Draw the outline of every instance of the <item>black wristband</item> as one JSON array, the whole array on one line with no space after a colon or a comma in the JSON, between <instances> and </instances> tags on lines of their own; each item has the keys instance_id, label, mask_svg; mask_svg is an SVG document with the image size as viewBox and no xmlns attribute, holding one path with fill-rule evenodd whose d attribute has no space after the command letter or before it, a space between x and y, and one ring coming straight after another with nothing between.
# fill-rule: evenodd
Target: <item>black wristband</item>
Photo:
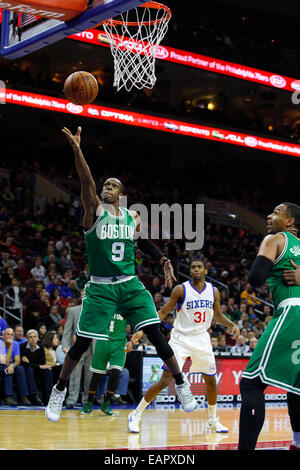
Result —
<instances>
[{"instance_id":1,"label":"black wristband","mask_svg":"<svg viewBox=\"0 0 300 470\"><path fill-rule=\"evenodd\" d=\"M168 260L169 262L169 260L166 256L164 260L163 258L163 261L159 263L162 265L163 267Z\"/></svg>"},{"instance_id":2,"label":"black wristband","mask_svg":"<svg viewBox=\"0 0 300 470\"><path fill-rule=\"evenodd\" d=\"M264 284L271 271L273 266L273 262L268 258L264 256L260 255L258 255L254 261L248 276L248 282L254 287L259 287Z\"/></svg>"}]
</instances>

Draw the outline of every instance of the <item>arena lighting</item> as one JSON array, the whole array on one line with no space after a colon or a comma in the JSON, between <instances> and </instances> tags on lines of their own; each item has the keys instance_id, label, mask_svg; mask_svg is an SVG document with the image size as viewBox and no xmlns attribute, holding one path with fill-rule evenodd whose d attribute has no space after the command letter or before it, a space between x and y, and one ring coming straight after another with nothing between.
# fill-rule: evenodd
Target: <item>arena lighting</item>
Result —
<instances>
[{"instance_id":1,"label":"arena lighting","mask_svg":"<svg viewBox=\"0 0 300 470\"><path fill-rule=\"evenodd\" d=\"M5 89L0 89L0 102L45 110L58 112L85 117L150 129L175 134L232 144L244 147L273 152L288 156L300 157L300 145L258 136L242 133L231 129L228 130L200 125L189 122L175 120L167 117L159 117L125 110L106 107L95 105L89 105L81 106L75 105L64 99L17 90Z\"/></svg>"},{"instance_id":2,"label":"arena lighting","mask_svg":"<svg viewBox=\"0 0 300 470\"><path fill-rule=\"evenodd\" d=\"M300 80L266 71L210 57L166 46L159 45L157 49L156 58L162 60L208 71L249 81L279 89L290 91L300 91ZM104 33L96 29L89 29L83 32L69 36L70 39L76 40L96 45L100 45L106 47L110 46L98 40L98 36ZM124 41L129 38L124 37Z\"/></svg>"}]
</instances>

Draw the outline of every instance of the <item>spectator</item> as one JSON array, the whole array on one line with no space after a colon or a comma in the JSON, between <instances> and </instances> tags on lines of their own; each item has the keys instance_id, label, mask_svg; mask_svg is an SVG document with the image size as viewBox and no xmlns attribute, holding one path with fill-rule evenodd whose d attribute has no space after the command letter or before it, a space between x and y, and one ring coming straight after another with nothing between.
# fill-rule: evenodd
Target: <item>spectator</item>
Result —
<instances>
[{"instance_id":1,"label":"spectator","mask_svg":"<svg viewBox=\"0 0 300 470\"><path fill-rule=\"evenodd\" d=\"M14 268L11 266L10 266L2 272L1 277L1 283L2 287L6 288L12 285L13 280L15 276L14 272Z\"/></svg>"},{"instance_id":2,"label":"spectator","mask_svg":"<svg viewBox=\"0 0 300 470\"><path fill-rule=\"evenodd\" d=\"M17 263L17 266L15 270L15 274L19 279L21 283L27 281L31 276L31 274L29 270L26 266L24 259L19 259Z\"/></svg>"},{"instance_id":3,"label":"spectator","mask_svg":"<svg viewBox=\"0 0 300 470\"><path fill-rule=\"evenodd\" d=\"M44 347L46 364L52 367L52 373L53 383L57 382L62 367L59 363L56 353L56 349L59 344L59 339L57 333L54 331L47 331L42 341L42 346Z\"/></svg>"},{"instance_id":4,"label":"spectator","mask_svg":"<svg viewBox=\"0 0 300 470\"><path fill-rule=\"evenodd\" d=\"M265 328L264 327L264 322L261 320L257 318L255 324L254 324L252 329L255 334L255 335L258 340L263 333Z\"/></svg>"},{"instance_id":5,"label":"spectator","mask_svg":"<svg viewBox=\"0 0 300 470\"><path fill-rule=\"evenodd\" d=\"M211 343L213 351L213 352L217 352L218 350L218 337L214 336L211 336Z\"/></svg>"},{"instance_id":6,"label":"spectator","mask_svg":"<svg viewBox=\"0 0 300 470\"><path fill-rule=\"evenodd\" d=\"M154 296L157 293L162 293L162 286L161 279L159 277L155 276L152 281L152 284L149 288L150 293Z\"/></svg>"},{"instance_id":7,"label":"spectator","mask_svg":"<svg viewBox=\"0 0 300 470\"><path fill-rule=\"evenodd\" d=\"M249 344L249 349L250 347L249 352L251 352L251 354L254 350L257 344L258 340L256 337L254 337L250 339Z\"/></svg>"},{"instance_id":8,"label":"spectator","mask_svg":"<svg viewBox=\"0 0 300 470\"><path fill-rule=\"evenodd\" d=\"M2 359L5 363L4 388L4 396L5 394L4 403L6 405L13 406L18 404L18 402L14 400L13 392L14 376L16 379L22 404L26 406L31 405L31 403L28 398L29 393L26 380L25 372L23 366L20 365L20 346L14 339L14 333L12 328L7 328L2 335L2 339L0 339L0 348Z\"/></svg>"},{"instance_id":9,"label":"spectator","mask_svg":"<svg viewBox=\"0 0 300 470\"><path fill-rule=\"evenodd\" d=\"M38 339L38 344L41 345L43 339L47 331L47 327L46 323L41 322L37 325Z\"/></svg>"},{"instance_id":10,"label":"spectator","mask_svg":"<svg viewBox=\"0 0 300 470\"><path fill-rule=\"evenodd\" d=\"M220 334L222 335L218 336L218 344L217 348L218 352L228 352L229 350L227 345L226 344L226 336L224 334Z\"/></svg>"},{"instance_id":11,"label":"spectator","mask_svg":"<svg viewBox=\"0 0 300 470\"><path fill-rule=\"evenodd\" d=\"M68 269L74 270L75 268L74 262L73 261L69 253L69 249L66 247L65 246L62 250L60 259L59 260L59 265L61 270L64 271Z\"/></svg>"},{"instance_id":12,"label":"spectator","mask_svg":"<svg viewBox=\"0 0 300 470\"><path fill-rule=\"evenodd\" d=\"M39 299L32 300L27 306L25 322L25 330L32 329L36 329L38 323L40 323L44 318L45 323L49 322L49 318L48 320L51 304L50 306L49 295L44 289L40 294Z\"/></svg>"},{"instance_id":13,"label":"spectator","mask_svg":"<svg viewBox=\"0 0 300 470\"><path fill-rule=\"evenodd\" d=\"M27 295L26 296L23 301L26 307L31 301L35 300L39 300L41 294L44 289L44 283L40 281L37 281L33 292L31 292Z\"/></svg>"},{"instance_id":14,"label":"spectator","mask_svg":"<svg viewBox=\"0 0 300 470\"><path fill-rule=\"evenodd\" d=\"M161 309L164 304L162 295L161 294L157 292L158 293L154 294L153 298L155 306L157 311Z\"/></svg>"},{"instance_id":15,"label":"spectator","mask_svg":"<svg viewBox=\"0 0 300 470\"><path fill-rule=\"evenodd\" d=\"M13 317L10 320L10 325L15 324L18 318L20 322L21 316L22 306L23 292L22 287L21 289L19 280L15 277L13 277L11 285L5 290L6 302L6 307L7 311L11 313Z\"/></svg>"},{"instance_id":16,"label":"spectator","mask_svg":"<svg viewBox=\"0 0 300 470\"><path fill-rule=\"evenodd\" d=\"M143 272L143 263L144 261L142 253L139 249L138 251L137 249L135 259L135 263L136 273L138 274L142 274Z\"/></svg>"},{"instance_id":17,"label":"spectator","mask_svg":"<svg viewBox=\"0 0 300 470\"><path fill-rule=\"evenodd\" d=\"M44 387L45 401L47 402L51 392L53 382L52 379L52 367L46 364L44 348L39 343L38 331L34 330L27 330L27 343L22 344L20 348L21 358L22 364L24 368L27 379L28 385L32 395L31 402L38 406L42 405L42 402L39 396L38 385L42 380Z\"/></svg>"},{"instance_id":18,"label":"spectator","mask_svg":"<svg viewBox=\"0 0 300 470\"><path fill-rule=\"evenodd\" d=\"M71 279L68 284L68 287L71 292L73 300L74 298L79 299L81 295L81 291L78 290L76 285L76 281L72 279Z\"/></svg>"},{"instance_id":19,"label":"spectator","mask_svg":"<svg viewBox=\"0 0 300 470\"><path fill-rule=\"evenodd\" d=\"M6 245L9 253L14 257L16 257L23 258L23 254L19 247L15 244L14 239L15 238L11 236L7 236L6 239Z\"/></svg>"},{"instance_id":20,"label":"spectator","mask_svg":"<svg viewBox=\"0 0 300 470\"><path fill-rule=\"evenodd\" d=\"M13 267L13 269L16 269L17 265L14 259L13 259L8 251L2 251L1 254L1 266L6 269L9 267Z\"/></svg>"},{"instance_id":21,"label":"spectator","mask_svg":"<svg viewBox=\"0 0 300 470\"><path fill-rule=\"evenodd\" d=\"M7 325L7 324L4 318L0 315L0 337L2 337L2 333L5 329L6 331Z\"/></svg>"},{"instance_id":22,"label":"spectator","mask_svg":"<svg viewBox=\"0 0 300 470\"><path fill-rule=\"evenodd\" d=\"M255 292L250 283L247 283L246 286L245 290L241 292L240 299L246 299L248 305L256 305L261 303L256 297L256 296Z\"/></svg>"},{"instance_id":23,"label":"spectator","mask_svg":"<svg viewBox=\"0 0 300 470\"><path fill-rule=\"evenodd\" d=\"M66 248L68 252L68 255L71 251L71 246L66 235L64 233L61 237L61 239L57 242L55 246L56 250L60 253L62 253L63 249Z\"/></svg>"},{"instance_id":24,"label":"spectator","mask_svg":"<svg viewBox=\"0 0 300 470\"><path fill-rule=\"evenodd\" d=\"M58 306L56 305L52 305L50 309L49 318L49 329L55 329L59 326L62 319L62 318L58 311Z\"/></svg>"},{"instance_id":25,"label":"spectator","mask_svg":"<svg viewBox=\"0 0 300 470\"><path fill-rule=\"evenodd\" d=\"M244 336L242 335L241 335L236 339L236 343L234 347L233 345L230 350L231 353L234 354L244 354L249 352L250 347L247 345L246 344L246 340Z\"/></svg>"},{"instance_id":26,"label":"spectator","mask_svg":"<svg viewBox=\"0 0 300 470\"><path fill-rule=\"evenodd\" d=\"M238 322L238 328L241 330L243 328L244 324L245 321L249 321L249 317L248 313L243 311L243 314L242 312L241 317L239 321Z\"/></svg>"},{"instance_id":27,"label":"spectator","mask_svg":"<svg viewBox=\"0 0 300 470\"><path fill-rule=\"evenodd\" d=\"M224 333L225 329L222 325L221 325L213 318L211 322L211 325L208 331L210 335L218 336Z\"/></svg>"},{"instance_id":28,"label":"spectator","mask_svg":"<svg viewBox=\"0 0 300 470\"><path fill-rule=\"evenodd\" d=\"M44 281L44 280L46 276L46 270L44 266L43 266L41 262L41 258L38 256L36 259L34 269L33 267L30 271L33 277L36 281Z\"/></svg>"},{"instance_id":29,"label":"spectator","mask_svg":"<svg viewBox=\"0 0 300 470\"><path fill-rule=\"evenodd\" d=\"M14 327L14 338L19 344L20 345L27 342L27 338L25 337L24 336L24 329L22 325L20 324L16 324Z\"/></svg>"}]
</instances>

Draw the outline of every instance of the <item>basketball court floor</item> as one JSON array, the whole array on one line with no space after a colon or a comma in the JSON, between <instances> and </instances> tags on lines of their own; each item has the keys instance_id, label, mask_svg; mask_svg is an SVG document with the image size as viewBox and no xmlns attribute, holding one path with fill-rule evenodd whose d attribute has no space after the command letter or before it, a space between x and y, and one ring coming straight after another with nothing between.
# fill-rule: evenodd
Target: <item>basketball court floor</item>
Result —
<instances>
[{"instance_id":1,"label":"basketball court floor","mask_svg":"<svg viewBox=\"0 0 300 470\"><path fill-rule=\"evenodd\" d=\"M143 415L140 434L132 434L127 431L127 417L134 405L116 405L111 407L116 414L111 417L104 415L97 406L89 416L81 415L79 406L72 410L64 409L60 420L56 423L49 422L45 417L44 407L0 407L0 420L1 450L144 450L175 450L179 451L198 450L237 450L239 422L239 404L218 405L218 414L221 422L229 428L229 432L225 434L209 432L207 428L207 408L203 407L193 413L185 413L177 404L156 404L147 409ZM286 403L266 403L266 418L256 449L281 450L288 450L291 443L291 430Z\"/></svg>"}]
</instances>

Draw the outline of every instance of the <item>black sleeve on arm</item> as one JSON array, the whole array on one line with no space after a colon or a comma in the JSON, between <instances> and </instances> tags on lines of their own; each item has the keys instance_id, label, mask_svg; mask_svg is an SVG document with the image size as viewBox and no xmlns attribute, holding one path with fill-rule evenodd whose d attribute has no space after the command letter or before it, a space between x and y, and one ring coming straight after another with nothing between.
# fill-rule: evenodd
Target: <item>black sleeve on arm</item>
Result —
<instances>
[{"instance_id":1,"label":"black sleeve on arm","mask_svg":"<svg viewBox=\"0 0 300 470\"><path fill-rule=\"evenodd\" d=\"M265 256L260 255L256 257L256 258L252 265L251 269L248 276L248 282L254 287L259 287L264 284L264 283L269 275L273 266L273 262Z\"/></svg>"},{"instance_id":2,"label":"black sleeve on arm","mask_svg":"<svg viewBox=\"0 0 300 470\"><path fill-rule=\"evenodd\" d=\"M145 254L158 261L163 257L165 256L157 247L151 240L147 239L138 238L137 241L137 245L139 249L145 253Z\"/></svg>"}]
</instances>

